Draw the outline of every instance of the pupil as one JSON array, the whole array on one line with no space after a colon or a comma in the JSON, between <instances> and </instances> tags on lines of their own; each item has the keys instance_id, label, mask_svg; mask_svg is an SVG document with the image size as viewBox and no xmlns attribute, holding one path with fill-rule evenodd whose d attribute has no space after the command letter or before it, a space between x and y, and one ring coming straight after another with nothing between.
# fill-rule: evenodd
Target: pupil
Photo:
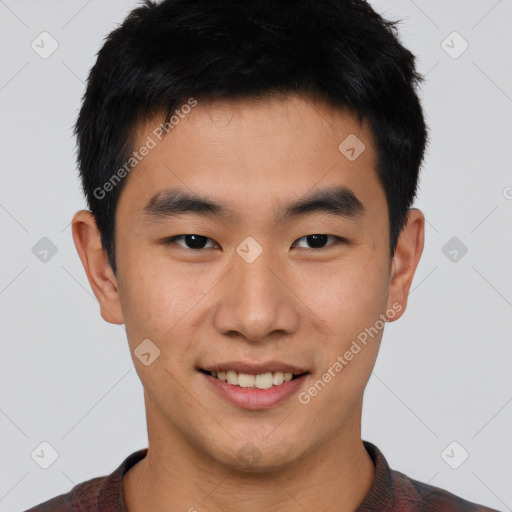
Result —
<instances>
[{"instance_id":1,"label":"pupil","mask_svg":"<svg viewBox=\"0 0 512 512\"><path fill-rule=\"evenodd\" d=\"M306 238L308 239L308 243L313 247L321 247L324 245L327 240L327 235L310 235Z\"/></svg>"},{"instance_id":2,"label":"pupil","mask_svg":"<svg viewBox=\"0 0 512 512\"><path fill-rule=\"evenodd\" d=\"M199 249L203 248L207 240L207 238L203 236L197 235L186 235L185 238L187 244L190 248L195 249Z\"/></svg>"}]
</instances>

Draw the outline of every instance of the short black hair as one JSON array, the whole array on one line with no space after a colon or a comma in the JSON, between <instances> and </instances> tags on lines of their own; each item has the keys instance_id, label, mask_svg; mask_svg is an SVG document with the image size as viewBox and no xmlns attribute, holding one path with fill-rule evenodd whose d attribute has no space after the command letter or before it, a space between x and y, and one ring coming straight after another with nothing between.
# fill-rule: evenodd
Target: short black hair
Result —
<instances>
[{"instance_id":1,"label":"short black hair","mask_svg":"<svg viewBox=\"0 0 512 512\"><path fill-rule=\"evenodd\" d=\"M107 36L90 73L75 129L79 170L84 193L101 235L102 246L107 253L112 270L116 273L115 220L116 205L130 168L137 163L129 159L134 150L135 131L139 123L162 113L167 124L177 109L192 98L252 99L297 93L324 101L334 108L343 108L368 121L376 148L378 177L386 194L389 218L390 257L394 255L399 234L405 226L408 212L416 195L420 168L429 138L416 88L425 78L415 69L415 56L401 44L396 26L400 21L385 20L365 0L164 0L160 2L147 0L130 12L122 24Z\"/></svg>"}]
</instances>

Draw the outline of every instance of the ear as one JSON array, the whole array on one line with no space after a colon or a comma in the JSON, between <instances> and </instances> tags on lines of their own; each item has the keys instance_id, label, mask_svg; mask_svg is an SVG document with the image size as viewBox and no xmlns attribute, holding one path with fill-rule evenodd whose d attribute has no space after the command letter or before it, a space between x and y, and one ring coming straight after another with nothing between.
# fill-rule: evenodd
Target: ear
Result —
<instances>
[{"instance_id":1,"label":"ear","mask_svg":"<svg viewBox=\"0 0 512 512\"><path fill-rule=\"evenodd\" d=\"M118 290L118 283L108 260L107 254L101 244L101 238L93 214L87 210L80 210L72 218L72 233L75 246L94 294L99 302L101 316L107 322L115 324L123 324L124 320Z\"/></svg>"},{"instance_id":2,"label":"ear","mask_svg":"<svg viewBox=\"0 0 512 512\"><path fill-rule=\"evenodd\" d=\"M408 220L406 225L399 237L395 254L392 260L392 265L390 281L390 289L387 307L396 311L396 308L392 308L393 304L398 304L402 307L393 318L388 320L389 322L394 321L401 317L407 307L407 303L410 287L418 264L423 251L424 243L424 238L425 218L422 212L417 209L410 209L408 212Z\"/></svg>"}]
</instances>

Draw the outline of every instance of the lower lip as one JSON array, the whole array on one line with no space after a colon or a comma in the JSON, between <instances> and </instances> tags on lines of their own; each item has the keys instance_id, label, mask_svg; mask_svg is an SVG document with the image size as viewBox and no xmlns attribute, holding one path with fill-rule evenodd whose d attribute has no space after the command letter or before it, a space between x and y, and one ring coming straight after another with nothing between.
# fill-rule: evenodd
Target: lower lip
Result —
<instances>
[{"instance_id":1,"label":"lower lip","mask_svg":"<svg viewBox=\"0 0 512 512\"><path fill-rule=\"evenodd\" d=\"M216 392L222 397L234 406L245 409L256 410L266 409L275 406L290 396L298 392L308 374L305 374L290 381L286 382L278 386L274 386L268 389L244 388L238 386L234 386L202 372L200 372L207 380Z\"/></svg>"}]
</instances>

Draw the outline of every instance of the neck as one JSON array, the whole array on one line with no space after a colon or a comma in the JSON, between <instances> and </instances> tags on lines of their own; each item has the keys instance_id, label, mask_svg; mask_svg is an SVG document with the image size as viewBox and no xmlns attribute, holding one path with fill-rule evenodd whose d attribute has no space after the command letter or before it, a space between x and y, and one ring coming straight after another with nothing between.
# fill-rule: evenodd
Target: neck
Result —
<instances>
[{"instance_id":1,"label":"neck","mask_svg":"<svg viewBox=\"0 0 512 512\"><path fill-rule=\"evenodd\" d=\"M360 429L361 407L360 403L351 417L347 419L338 435L316 447L312 451L284 467L268 468L264 471L243 471L218 462L189 444L189 440L176 430L160 430L155 423L148 422L149 451L146 457L130 469L124 476L123 483L126 504L129 512L180 510L194 512L255 512L265 511L294 512L301 510L317 510L343 512L353 512L362 502L372 486L375 473L374 465L362 442Z\"/></svg>"}]
</instances>

